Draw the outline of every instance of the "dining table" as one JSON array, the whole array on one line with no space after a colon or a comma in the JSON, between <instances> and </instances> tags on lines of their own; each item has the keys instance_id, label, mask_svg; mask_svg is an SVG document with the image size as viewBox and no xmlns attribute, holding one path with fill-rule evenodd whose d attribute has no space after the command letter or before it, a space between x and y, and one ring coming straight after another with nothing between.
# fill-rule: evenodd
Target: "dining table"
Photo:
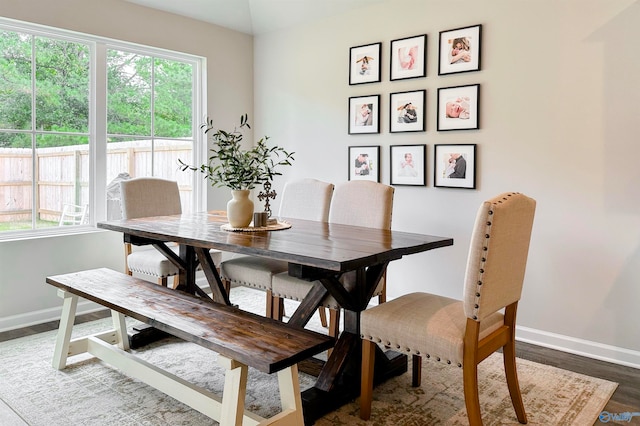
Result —
<instances>
[{"instance_id":1,"label":"dining table","mask_svg":"<svg viewBox=\"0 0 640 426\"><path fill-rule=\"evenodd\" d=\"M312 288L289 318L287 324L292 327L305 327L327 295L333 296L343 310L343 328L332 351L326 361L310 360L310 365L317 365L315 385L302 392L305 423L312 424L320 417L359 397L361 360L360 313L366 309L389 263L405 256L453 245L453 238L425 234L286 218L279 218L266 227L237 229L230 228L224 211L209 211L184 214L98 222L98 228L122 233L124 241L136 245L153 245L181 270L176 289L200 296L214 303L231 304L230 299L208 250L217 249L226 252L280 260L288 263L288 273L295 277L313 282ZM381 356L376 356L375 375L377 384L407 371L407 355L379 349ZM195 281L198 267L202 270L209 286L209 292L202 289ZM180 247L177 255L166 243L177 243Z\"/></svg>"}]
</instances>

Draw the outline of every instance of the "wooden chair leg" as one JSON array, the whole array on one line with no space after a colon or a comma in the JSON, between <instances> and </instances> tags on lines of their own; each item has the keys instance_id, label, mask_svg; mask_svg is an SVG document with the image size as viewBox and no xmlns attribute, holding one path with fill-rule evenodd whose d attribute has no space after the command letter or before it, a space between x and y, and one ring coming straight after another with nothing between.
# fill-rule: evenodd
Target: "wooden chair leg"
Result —
<instances>
[{"instance_id":1,"label":"wooden chair leg","mask_svg":"<svg viewBox=\"0 0 640 426\"><path fill-rule=\"evenodd\" d=\"M269 318L276 318L275 311L275 302L277 303L274 298L271 290L266 290L266 317Z\"/></svg>"},{"instance_id":2,"label":"wooden chair leg","mask_svg":"<svg viewBox=\"0 0 640 426\"><path fill-rule=\"evenodd\" d=\"M325 308L322 306L319 307L318 308L318 312L320 317L321 325L326 328L328 327L326 313L326 312Z\"/></svg>"},{"instance_id":3,"label":"wooden chair leg","mask_svg":"<svg viewBox=\"0 0 640 426\"><path fill-rule=\"evenodd\" d=\"M465 403L470 426L482 426L482 423L478 391L477 368L477 364L473 363L469 365L465 364L463 367L463 379Z\"/></svg>"},{"instance_id":4,"label":"wooden chair leg","mask_svg":"<svg viewBox=\"0 0 640 426\"><path fill-rule=\"evenodd\" d=\"M279 321L282 321L284 314L284 299L277 296L271 295L271 306L270 317Z\"/></svg>"},{"instance_id":5,"label":"wooden chair leg","mask_svg":"<svg viewBox=\"0 0 640 426\"><path fill-rule=\"evenodd\" d=\"M470 426L482 426L478 389L477 366L479 362L478 357L478 341L480 326L479 322L473 320L468 318L465 331L463 355L463 383L465 403Z\"/></svg>"},{"instance_id":6,"label":"wooden chair leg","mask_svg":"<svg viewBox=\"0 0 640 426\"><path fill-rule=\"evenodd\" d=\"M364 420L369 420L371 414L371 410L373 386L373 379L375 360L376 343L368 340L362 340L362 359L361 382L360 409L360 418Z\"/></svg>"},{"instance_id":7,"label":"wooden chair leg","mask_svg":"<svg viewBox=\"0 0 640 426\"><path fill-rule=\"evenodd\" d=\"M418 355L412 355L412 387L419 387L421 384L422 362L422 357Z\"/></svg>"},{"instance_id":8,"label":"wooden chair leg","mask_svg":"<svg viewBox=\"0 0 640 426\"><path fill-rule=\"evenodd\" d=\"M158 284L164 287L168 287L168 278L166 277L161 277L163 278L158 278Z\"/></svg>"},{"instance_id":9,"label":"wooden chair leg","mask_svg":"<svg viewBox=\"0 0 640 426\"><path fill-rule=\"evenodd\" d=\"M378 295L378 304L381 304L386 302L386 281L387 273L385 268L385 272L384 272L382 277L383 283L382 289L380 295Z\"/></svg>"},{"instance_id":10,"label":"wooden chair leg","mask_svg":"<svg viewBox=\"0 0 640 426\"><path fill-rule=\"evenodd\" d=\"M329 336L337 338L339 334L340 311L335 309L329 309L329 325L328 334Z\"/></svg>"},{"instance_id":11,"label":"wooden chair leg","mask_svg":"<svg viewBox=\"0 0 640 426\"><path fill-rule=\"evenodd\" d=\"M510 339L503 348L503 360L506 379L511 399L518 421L522 424L527 424L527 419L518 379L517 374L515 350L515 316L516 304L506 307L505 314L505 323L510 326Z\"/></svg>"}]
</instances>

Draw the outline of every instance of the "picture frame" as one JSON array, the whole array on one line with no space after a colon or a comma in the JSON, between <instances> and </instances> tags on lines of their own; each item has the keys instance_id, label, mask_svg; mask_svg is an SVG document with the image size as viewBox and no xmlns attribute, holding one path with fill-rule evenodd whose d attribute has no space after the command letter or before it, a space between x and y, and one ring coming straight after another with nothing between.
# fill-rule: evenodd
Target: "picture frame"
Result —
<instances>
[{"instance_id":1,"label":"picture frame","mask_svg":"<svg viewBox=\"0 0 640 426\"><path fill-rule=\"evenodd\" d=\"M434 146L434 187L475 189L476 185L476 144L438 144Z\"/></svg>"},{"instance_id":2,"label":"picture frame","mask_svg":"<svg viewBox=\"0 0 640 426\"><path fill-rule=\"evenodd\" d=\"M350 48L349 73L349 84L351 85L381 82L381 42L371 44L358 46Z\"/></svg>"},{"instance_id":3,"label":"picture frame","mask_svg":"<svg viewBox=\"0 0 640 426\"><path fill-rule=\"evenodd\" d=\"M375 182L380 182L380 145L374 146L348 146L348 180L367 180Z\"/></svg>"},{"instance_id":4,"label":"picture frame","mask_svg":"<svg viewBox=\"0 0 640 426\"><path fill-rule=\"evenodd\" d=\"M348 107L348 134L366 134L379 133L380 125L379 121L380 109L380 95L370 95L366 96L350 97Z\"/></svg>"},{"instance_id":5,"label":"picture frame","mask_svg":"<svg viewBox=\"0 0 640 426\"><path fill-rule=\"evenodd\" d=\"M414 36L390 41L390 81L405 79L418 78L426 76L426 48L427 34L423 34Z\"/></svg>"},{"instance_id":6,"label":"picture frame","mask_svg":"<svg viewBox=\"0 0 640 426\"><path fill-rule=\"evenodd\" d=\"M462 130L472 130L479 129L479 108L480 84L473 84L471 85L457 86L453 87L439 88L437 94L437 131Z\"/></svg>"},{"instance_id":7,"label":"picture frame","mask_svg":"<svg viewBox=\"0 0 640 426\"><path fill-rule=\"evenodd\" d=\"M426 144L418 144L414 145L390 145L390 184L395 185L426 186Z\"/></svg>"},{"instance_id":8,"label":"picture frame","mask_svg":"<svg viewBox=\"0 0 640 426\"><path fill-rule=\"evenodd\" d=\"M443 31L439 33L439 55L438 74L442 75L478 71L481 69L481 47L482 25L475 25L466 27Z\"/></svg>"},{"instance_id":9,"label":"picture frame","mask_svg":"<svg viewBox=\"0 0 640 426\"><path fill-rule=\"evenodd\" d=\"M425 131L426 104L426 90L410 91L390 93L389 114L390 119L389 128L390 133L407 132L421 132Z\"/></svg>"}]
</instances>

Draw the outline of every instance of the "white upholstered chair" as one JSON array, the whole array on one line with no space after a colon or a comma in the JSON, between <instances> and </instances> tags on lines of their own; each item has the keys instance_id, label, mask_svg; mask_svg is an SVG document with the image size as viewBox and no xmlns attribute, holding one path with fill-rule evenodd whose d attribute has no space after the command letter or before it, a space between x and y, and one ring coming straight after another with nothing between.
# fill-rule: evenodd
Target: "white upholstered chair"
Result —
<instances>
[{"instance_id":1,"label":"white upholstered chair","mask_svg":"<svg viewBox=\"0 0 640 426\"><path fill-rule=\"evenodd\" d=\"M181 214L182 212L179 189L177 182L158 178L143 177L120 181L122 218L124 219ZM164 286L168 286L168 277L179 275L179 269L161 253L152 246L143 246L133 249L131 244L125 242L125 272L129 275L136 273L156 278L158 283ZM210 253L215 264L220 266L221 258L221 251L211 249ZM177 255L179 248L175 244L171 248Z\"/></svg>"},{"instance_id":2,"label":"white upholstered chair","mask_svg":"<svg viewBox=\"0 0 640 426\"><path fill-rule=\"evenodd\" d=\"M413 386L420 386L422 357L446 363L463 369L464 396L469 422L473 426L482 424L478 390L477 365L494 352L502 348L507 384L518 421L523 424L527 422L517 377L515 357L515 329L517 304L521 296L536 203L533 199L518 193L505 193L482 203L478 210L472 234L467 261L463 297L461 301L426 293L411 293L364 311L361 316L362 350L362 380L360 406L360 418L370 419L375 355L378 346L413 355Z\"/></svg>"},{"instance_id":3,"label":"white upholstered chair","mask_svg":"<svg viewBox=\"0 0 640 426\"><path fill-rule=\"evenodd\" d=\"M369 181L353 180L336 185L331 203L329 214L329 223L342 224L372 228L391 229L394 188L385 184ZM287 271L274 275L272 289L273 297L301 301L311 289L314 283L289 276ZM328 308L330 313L329 330L329 336L337 337L339 330L339 317L340 307L335 299L331 296L326 296L321 306ZM378 295L380 304L385 301L386 274L385 272L374 294Z\"/></svg>"},{"instance_id":4,"label":"white upholstered chair","mask_svg":"<svg viewBox=\"0 0 640 426\"><path fill-rule=\"evenodd\" d=\"M274 308L272 294L272 275L288 270L288 262L253 256L243 256L223 261L220 268L222 279L227 282L226 286L237 285L259 289L266 292L266 317L281 319L280 305ZM284 185L278 217L319 221L327 222L329 213L329 208L334 187L333 184L310 178L305 178L288 182Z\"/></svg>"}]
</instances>

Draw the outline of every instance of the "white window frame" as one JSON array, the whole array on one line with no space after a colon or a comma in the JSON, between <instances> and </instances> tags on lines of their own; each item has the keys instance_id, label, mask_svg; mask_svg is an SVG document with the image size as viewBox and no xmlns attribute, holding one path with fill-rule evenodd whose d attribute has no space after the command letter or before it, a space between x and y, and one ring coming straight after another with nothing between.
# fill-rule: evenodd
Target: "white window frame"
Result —
<instances>
[{"instance_id":1,"label":"white window frame","mask_svg":"<svg viewBox=\"0 0 640 426\"><path fill-rule=\"evenodd\" d=\"M49 37L87 44L90 49L90 77L89 138L90 166L89 198L90 224L86 225L0 232L0 241L27 239L55 235L103 231L96 229L96 223L106 218L106 187L108 183L106 175L107 131L107 71L106 55L107 49L118 49L161 58L191 63L194 69L192 123L193 144L191 164L202 164L206 157L207 145L199 126L206 108L206 59L198 56L107 38L8 19L0 17L0 27L4 30L26 33L36 36ZM192 181L193 194L191 207L193 212L205 210L207 205L205 179L193 172Z\"/></svg>"}]
</instances>

